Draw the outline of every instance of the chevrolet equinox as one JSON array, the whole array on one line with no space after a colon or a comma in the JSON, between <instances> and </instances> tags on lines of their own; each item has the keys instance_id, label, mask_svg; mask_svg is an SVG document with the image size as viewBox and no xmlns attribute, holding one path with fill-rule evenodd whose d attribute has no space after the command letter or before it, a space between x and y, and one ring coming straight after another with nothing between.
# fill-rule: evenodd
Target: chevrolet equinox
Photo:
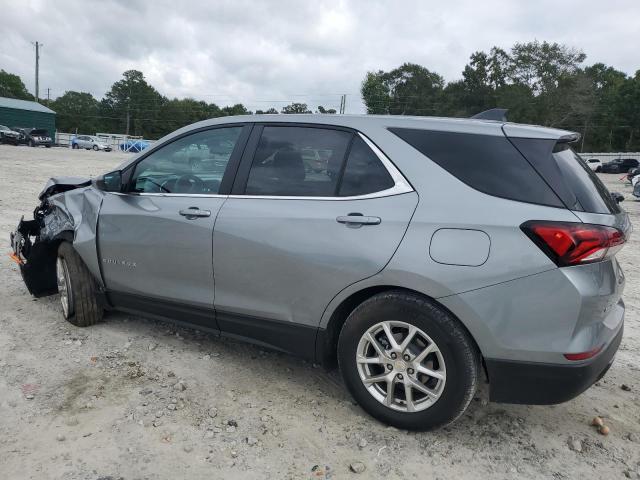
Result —
<instances>
[{"instance_id":1,"label":"chevrolet equinox","mask_svg":"<svg viewBox=\"0 0 640 480\"><path fill-rule=\"evenodd\" d=\"M631 230L629 219L614 197L571 147L579 135L566 131L485 119L418 118L395 116L268 115L218 118L193 124L170 134L112 171L94 179L67 177L51 178L40 195L33 220L22 220L11 238L14 257L29 291L36 296L59 293L64 317L75 326L87 326L100 321L106 308L185 323L223 335L244 339L326 365L338 364L347 388L364 410L381 421L401 428L425 430L450 423L464 412L482 378L488 378L491 402L555 404L576 397L606 373L622 338L624 275L615 257Z\"/></svg>"}]
</instances>

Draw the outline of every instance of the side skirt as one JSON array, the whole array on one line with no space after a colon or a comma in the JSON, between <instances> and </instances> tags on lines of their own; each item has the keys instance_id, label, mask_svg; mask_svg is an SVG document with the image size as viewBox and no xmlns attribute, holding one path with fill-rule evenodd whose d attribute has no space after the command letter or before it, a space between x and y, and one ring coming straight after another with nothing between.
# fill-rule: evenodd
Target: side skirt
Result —
<instances>
[{"instance_id":1,"label":"side skirt","mask_svg":"<svg viewBox=\"0 0 640 480\"><path fill-rule=\"evenodd\" d=\"M300 357L313 362L316 356L316 337L318 333L318 328L294 323L241 315L227 312L216 311L212 308L205 308L136 295L111 291L106 294L110 304L114 309L200 329L213 333L273 349Z\"/></svg>"}]
</instances>

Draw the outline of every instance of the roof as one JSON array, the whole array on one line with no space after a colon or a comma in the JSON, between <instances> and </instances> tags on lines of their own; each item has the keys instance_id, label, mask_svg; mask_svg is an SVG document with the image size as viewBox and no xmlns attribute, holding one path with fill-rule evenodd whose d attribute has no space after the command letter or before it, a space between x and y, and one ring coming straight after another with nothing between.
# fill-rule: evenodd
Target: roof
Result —
<instances>
[{"instance_id":1,"label":"roof","mask_svg":"<svg viewBox=\"0 0 640 480\"><path fill-rule=\"evenodd\" d=\"M193 129L222 124L251 122L306 123L349 127L362 131L368 128L385 128L396 127L478 134L501 136L507 134L511 137L538 138L557 139L573 133L568 131L544 127L481 119L439 117L390 115L377 115L295 114L264 114L260 115L249 115L222 117L217 117L186 126L163 138L169 138Z\"/></svg>"},{"instance_id":2,"label":"roof","mask_svg":"<svg viewBox=\"0 0 640 480\"><path fill-rule=\"evenodd\" d=\"M0 108L8 108L22 110L26 110L39 112L53 114L57 113L43 105L36 102L4 97L0 97Z\"/></svg>"}]
</instances>

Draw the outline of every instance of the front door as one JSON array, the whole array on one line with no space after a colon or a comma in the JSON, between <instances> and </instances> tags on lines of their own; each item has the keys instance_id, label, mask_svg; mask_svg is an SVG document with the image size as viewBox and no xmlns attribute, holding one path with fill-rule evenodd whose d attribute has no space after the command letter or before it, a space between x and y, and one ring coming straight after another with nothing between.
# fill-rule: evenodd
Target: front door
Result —
<instances>
[{"instance_id":1,"label":"front door","mask_svg":"<svg viewBox=\"0 0 640 480\"><path fill-rule=\"evenodd\" d=\"M375 274L385 267L399 244L417 204L417 195L388 160L361 136L350 131L302 126L268 126L254 128L249 145L256 144L255 153L247 152L239 169L237 182L241 182L243 194L231 195L219 213L214 232L215 307L219 328L229 334L254 339L280 349L307 357L312 357L318 325L324 310L334 296L351 284Z\"/></svg>"},{"instance_id":2,"label":"front door","mask_svg":"<svg viewBox=\"0 0 640 480\"><path fill-rule=\"evenodd\" d=\"M233 160L242 151L241 132L250 127L234 126L200 131L182 137L156 149L135 165L127 192L106 194L99 216L98 243L104 281L112 301L116 307L145 311L215 328L213 309L214 292L212 248L213 227L218 213L226 198L221 192L221 185L226 175L231 175ZM197 171L192 170L191 161L195 155L200 161Z\"/></svg>"}]
</instances>

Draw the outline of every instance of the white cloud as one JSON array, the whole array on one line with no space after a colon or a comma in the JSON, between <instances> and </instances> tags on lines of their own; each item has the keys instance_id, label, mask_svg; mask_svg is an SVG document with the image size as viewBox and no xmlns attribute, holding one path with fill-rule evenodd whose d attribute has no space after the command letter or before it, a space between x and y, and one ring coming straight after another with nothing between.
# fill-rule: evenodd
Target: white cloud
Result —
<instances>
[{"instance_id":1,"label":"white cloud","mask_svg":"<svg viewBox=\"0 0 640 480\"><path fill-rule=\"evenodd\" d=\"M290 101L337 107L340 93L348 93L347 111L362 112L359 85L368 70L391 69L407 61L419 63L451 80L457 79L471 52L535 39L561 42L585 50L587 63L604 62L632 75L639 67L636 51L640 38L640 4L637 0L601 1L464 0L444 2L412 0L394 2L378 0L329 1L253 1L243 0L178 2L174 0L143 1L133 0L76 1L62 0L53 3L35 0L5 3L2 10L2 38L0 45L0 68L21 75L29 88L33 90L33 41L38 40L44 44L41 55L41 97L49 86L54 97L68 90L82 90L101 97L126 69L141 69L149 81L166 96L190 96L223 105L242 102L251 109L283 106Z\"/></svg>"}]
</instances>

